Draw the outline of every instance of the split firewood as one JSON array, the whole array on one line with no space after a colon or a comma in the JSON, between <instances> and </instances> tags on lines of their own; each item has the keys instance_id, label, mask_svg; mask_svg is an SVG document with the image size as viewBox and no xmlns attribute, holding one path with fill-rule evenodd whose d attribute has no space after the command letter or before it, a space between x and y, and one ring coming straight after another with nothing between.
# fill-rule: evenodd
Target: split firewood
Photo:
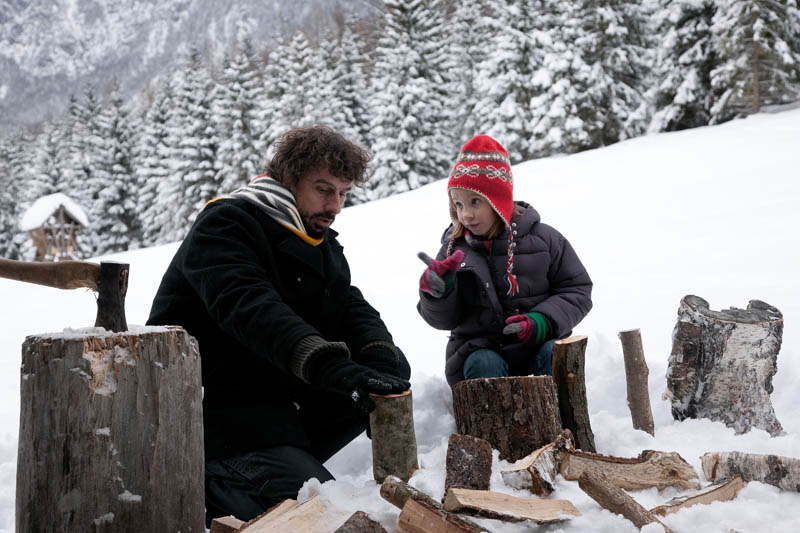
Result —
<instances>
[{"instance_id":1,"label":"split firewood","mask_svg":"<svg viewBox=\"0 0 800 533\"><path fill-rule=\"evenodd\" d=\"M528 456L516 462L500 472L506 485L521 490L528 490L539 496L547 496L553 492L557 474L559 473L562 458L566 450L574 448L570 430L564 430L554 441L535 451Z\"/></svg>"},{"instance_id":2,"label":"split firewood","mask_svg":"<svg viewBox=\"0 0 800 533\"><path fill-rule=\"evenodd\" d=\"M381 484L387 476L393 475L407 481L418 468L417 449L413 417L412 393L410 389L402 393L390 395L380 395L370 394L370 399L375 403L376 407L370 414L370 421L373 462L373 473L375 481Z\"/></svg>"},{"instance_id":3,"label":"split firewood","mask_svg":"<svg viewBox=\"0 0 800 533\"><path fill-rule=\"evenodd\" d=\"M245 522L232 516L214 518L211 523L210 533L235 533Z\"/></svg>"},{"instance_id":4,"label":"split firewood","mask_svg":"<svg viewBox=\"0 0 800 533\"><path fill-rule=\"evenodd\" d=\"M556 341L553 348L551 365L553 378L557 388L559 409L562 427L571 430L576 447L587 452L596 452L595 444L589 416L585 382L585 354L587 343L587 336L574 336Z\"/></svg>"},{"instance_id":5,"label":"split firewood","mask_svg":"<svg viewBox=\"0 0 800 533\"><path fill-rule=\"evenodd\" d=\"M783 431L771 405L772 379L777 370L777 356L782 342L783 318L779 310L759 300L751 300L746 309L710 310L708 302L699 297L688 295L681 300L678 312L678 321L673 332L673 345L668 365L666 399L670 399L673 417L677 420L688 418L706 418L722 422L742 434L753 428L763 429L775 437Z\"/></svg>"},{"instance_id":6,"label":"split firewood","mask_svg":"<svg viewBox=\"0 0 800 533\"><path fill-rule=\"evenodd\" d=\"M677 497L665 503L650 510L650 512L657 515L664 516L698 504L709 504L715 502L720 502L729 501L735 498L739 490L744 487L744 482L740 476L736 476L735 478L725 481L713 484L698 491Z\"/></svg>"},{"instance_id":7,"label":"split firewood","mask_svg":"<svg viewBox=\"0 0 800 533\"><path fill-rule=\"evenodd\" d=\"M362 511L358 511L353 514L348 519L343 525L336 529L334 533L387 533L386 529L378 522L370 518L367 514Z\"/></svg>"},{"instance_id":8,"label":"split firewood","mask_svg":"<svg viewBox=\"0 0 800 533\"><path fill-rule=\"evenodd\" d=\"M459 532L476 533L481 532L492 533L487 529L482 527L468 519L446 511L442 504L395 476L387 476L380 488L380 495L386 500L402 510L397 533L407 532L412 533L427 532L442 533ZM424 525L429 523L434 524L445 524L448 529L426 529Z\"/></svg>"},{"instance_id":9,"label":"split firewood","mask_svg":"<svg viewBox=\"0 0 800 533\"><path fill-rule=\"evenodd\" d=\"M623 458L589 453L576 450L566 450L561 463L561 475L568 480L578 480L585 471L606 475L609 482L623 489L635 490L653 487L660 489L671 486L677 486L689 489L696 489L700 487L697 472L678 453L647 450L643 451L638 458Z\"/></svg>"},{"instance_id":10,"label":"split firewood","mask_svg":"<svg viewBox=\"0 0 800 533\"><path fill-rule=\"evenodd\" d=\"M500 459L515 461L553 440L562 430L558 404L558 394L552 376L518 376L510 377L471 379L458 382L452 389L453 407L458 434L470 435L487 440L493 448L498 450Z\"/></svg>"},{"instance_id":11,"label":"split firewood","mask_svg":"<svg viewBox=\"0 0 800 533\"><path fill-rule=\"evenodd\" d=\"M446 469L445 494L449 488L464 488L480 490L489 490L492 467L492 449L488 441L467 435L451 434L449 438L446 459Z\"/></svg>"},{"instance_id":12,"label":"split firewood","mask_svg":"<svg viewBox=\"0 0 800 533\"><path fill-rule=\"evenodd\" d=\"M300 504L293 500L287 500L247 523L236 532L239 533L291 533L301 531L305 533L334 533L340 526L346 522L351 513L330 508L328 501L318 495Z\"/></svg>"},{"instance_id":13,"label":"split firewood","mask_svg":"<svg viewBox=\"0 0 800 533\"><path fill-rule=\"evenodd\" d=\"M701 458L702 469L706 478L710 481L716 481L740 475L745 482L758 481L778 487L784 490L800 492L800 459L773 455L766 455L737 452L718 452L704 454Z\"/></svg>"},{"instance_id":14,"label":"split firewood","mask_svg":"<svg viewBox=\"0 0 800 533\"><path fill-rule=\"evenodd\" d=\"M512 522L528 521L538 524L545 524L559 522L581 515L572 503L566 500L552 500L536 498L520 498L497 492L454 488L447 491L444 507L446 511L464 513L480 517L495 519Z\"/></svg>"},{"instance_id":15,"label":"split firewood","mask_svg":"<svg viewBox=\"0 0 800 533\"><path fill-rule=\"evenodd\" d=\"M632 419L633 427L654 435L654 425L650 403L648 382L649 370L644 356L641 335L639 329L620 331L619 336L622 344L627 386L627 400Z\"/></svg>"},{"instance_id":16,"label":"split firewood","mask_svg":"<svg viewBox=\"0 0 800 533\"><path fill-rule=\"evenodd\" d=\"M642 506L623 490L609 481L603 474L590 471L582 472L578 481L579 487L604 508L633 522L636 527L640 529L649 523L658 523L662 525L666 533L671 533L670 529L658 520L656 516Z\"/></svg>"}]
</instances>

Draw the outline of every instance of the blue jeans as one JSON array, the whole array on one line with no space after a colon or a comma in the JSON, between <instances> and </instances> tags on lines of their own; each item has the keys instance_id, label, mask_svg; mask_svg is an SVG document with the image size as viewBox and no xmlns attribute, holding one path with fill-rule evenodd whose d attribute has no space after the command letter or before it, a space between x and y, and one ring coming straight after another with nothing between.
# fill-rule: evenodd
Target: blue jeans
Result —
<instances>
[{"instance_id":1,"label":"blue jeans","mask_svg":"<svg viewBox=\"0 0 800 533\"><path fill-rule=\"evenodd\" d=\"M492 350L486 348L477 350L469 355L463 367L463 372L465 379L501 377L506 377L510 375L508 365L501 355ZM555 340L551 340L544 343L538 348L536 357L530 361L530 366L528 370L528 375L552 375L551 364L551 355Z\"/></svg>"}]
</instances>

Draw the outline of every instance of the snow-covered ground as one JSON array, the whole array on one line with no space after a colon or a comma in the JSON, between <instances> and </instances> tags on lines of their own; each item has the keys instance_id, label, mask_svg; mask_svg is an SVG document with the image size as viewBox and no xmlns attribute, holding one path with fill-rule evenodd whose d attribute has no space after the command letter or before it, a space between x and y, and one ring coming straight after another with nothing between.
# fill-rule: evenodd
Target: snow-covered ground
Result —
<instances>
[{"instance_id":1,"label":"snow-covered ground","mask_svg":"<svg viewBox=\"0 0 800 533\"><path fill-rule=\"evenodd\" d=\"M580 154L528 162L515 166L515 197L533 203L545 222L558 228L572 243L594 280L594 309L573 333L589 336L586 365L589 408L598 452L634 457L644 449L677 451L702 475L699 457L707 451L740 451L800 457L800 410L796 409L794 386L800 379L800 243L796 236L800 222L800 110L792 110L695 130L643 137ZM411 361L420 468L409 482L437 499L442 497L447 436L455 430L448 387L443 379L443 356L446 333L429 328L416 313L417 283L423 266L416 256L417 251L436 252L441 232L448 222L445 179L418 190L345 210L334 223L351 265L354 281L382 314L394 336ZM783 311L786 326L771 400L786 434L773 438L760 429L740 436L720 423L703 420L674 421L661 395L666 386L665 372L679 300L687 294L700 295L715 309L746 306L751 298L765 301ZM96 307L90 291L62 291L0 279L0 531L13 531L17 435L18 431L20 347L26 335L92 326ZM792 532L800 530L800 495L755 482L748 484L734 501L690 508L664 518L664 524L679 532ZM343 510L364 510L393 531L400 511L381 499L372 476L370 442L363 435L327 463L338 480L321 486L313 481L306 484L301 497L320 492ZM627 405L623 360L617 332L640 327L650 373L650 389L656 437L632 429ZM637 531L631 523L601 508L572 482L560 480L553 497L572 500L582 516L556 526L534 527L486 520L481 523L498 533L530 531ZM158 282L177 245L173 244L114 256L132 264L127 310L129 324L144 324ZM676 489L632 491L632 496L649 509L674 497ZM491 489L521 496L526 494L504 486L496 459Z\"/></svg>"}]
</instances>

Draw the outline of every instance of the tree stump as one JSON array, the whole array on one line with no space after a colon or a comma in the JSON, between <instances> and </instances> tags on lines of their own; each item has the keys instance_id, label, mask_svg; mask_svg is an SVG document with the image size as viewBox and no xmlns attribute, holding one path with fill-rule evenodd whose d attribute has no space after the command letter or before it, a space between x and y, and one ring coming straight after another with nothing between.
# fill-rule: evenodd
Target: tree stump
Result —
<instances>
[{"instance_id":1,"label":"tree stump","mask_svg":"<svg viewBox=\"0 0 800 533\"><path fill-rule=\"evenodd\" d=\"M181 328L150 327L131 332L100 334L73 332L49 336L29 336L23 344L22 357L21 403L16 498L16 532L130 531L163 531L204 532L204 466L200 361L196 341Z\"/></svg>"},{"instance_id":2,"label":"tree stump","mask_svg":"<svg viewBox=\"0 0 800 533\"><path fill-rule=\"evenodd\" d=\"M583 451L596 452L593 433L591 429L585 383L585 352L587 344L587 336L575 336L556 341L553 348L551 365L553 378L557 387L559 412L564 429L569 429L572 433L575 446Z\"/></svg>"},{"instance_id":3,"label":"tree stump","mask_svg":"<svg viewBox=\"0 0 800 533\"><path fill-rule=\"evenodd\" d=\"M460 381L452 388L454 414L458 432L487 440L498 451L501 459L516 461L554 440L562 430L555 384L550 376L526 376L522 377L484 378Z\"/></svg>"},{"instance_id":4,"label":"tree stump","mask_svg":"<svg viewBox=\"0 0 800 533\"><path fill-rule=\"evenodd\" d=\"M782 341L783 321L782 314L776 308L757 300L750 301L746 310L733 308L721 311L710 310L708 302L699 297L690 295L682 299L678 312L678 321L673 332L673 346L668 365L666 398L670 398L673 417L677 420L688 418L706 418L723 422L740 434L755 428L764 429L774 437L783 431L775 415L769 396L773 390L772 379L777 369L776 360Z\"/></svg>"},{"instance_id":5,"label":"tree stump","mask_svg":"<svg viewBox=\"0 0 800 533\"><path fill-rule=\"evenodd\" d=\"M370 414L370 422L373 459L373 474L376 482L382 483L387 476L394 475L406 482L418 468L417 448L413 418L413 406L411 389L399 394L391 395L381 395L369 394L376 407Z\"/></svg>"},{"instance_id":6,"label":"tree stump","mask_svg":"<svg viewBox=\"0 0 800 533\"><path fill-rule=\"evenodd\" d=\"M619 336L622 344L627 387L627 401L631 413L633 428L645 431L654 436L654 424L650 402L648 380L649 370L644 356L640 329L620 331Z\"/></svg>"}]
</instances>

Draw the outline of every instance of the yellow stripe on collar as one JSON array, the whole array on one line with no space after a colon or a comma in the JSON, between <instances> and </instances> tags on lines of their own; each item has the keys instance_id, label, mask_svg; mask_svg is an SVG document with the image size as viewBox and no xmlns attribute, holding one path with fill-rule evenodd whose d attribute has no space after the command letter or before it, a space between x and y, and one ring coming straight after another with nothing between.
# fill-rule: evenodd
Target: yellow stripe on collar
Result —
<instances>
[{"instance_id":1,"label":"yellow stripe on collar","mask_svg":"<svg viewBox=\"0 0 800 533\"><path fill-rule=\"evenodd\" d=\"M304 241L309 244L316 246L322 243L324 239L324 237L317 239L311 237L305 233L302 232L296 228L279 222L283 226L291 231Z\"/></svg>"}]
</instances>

